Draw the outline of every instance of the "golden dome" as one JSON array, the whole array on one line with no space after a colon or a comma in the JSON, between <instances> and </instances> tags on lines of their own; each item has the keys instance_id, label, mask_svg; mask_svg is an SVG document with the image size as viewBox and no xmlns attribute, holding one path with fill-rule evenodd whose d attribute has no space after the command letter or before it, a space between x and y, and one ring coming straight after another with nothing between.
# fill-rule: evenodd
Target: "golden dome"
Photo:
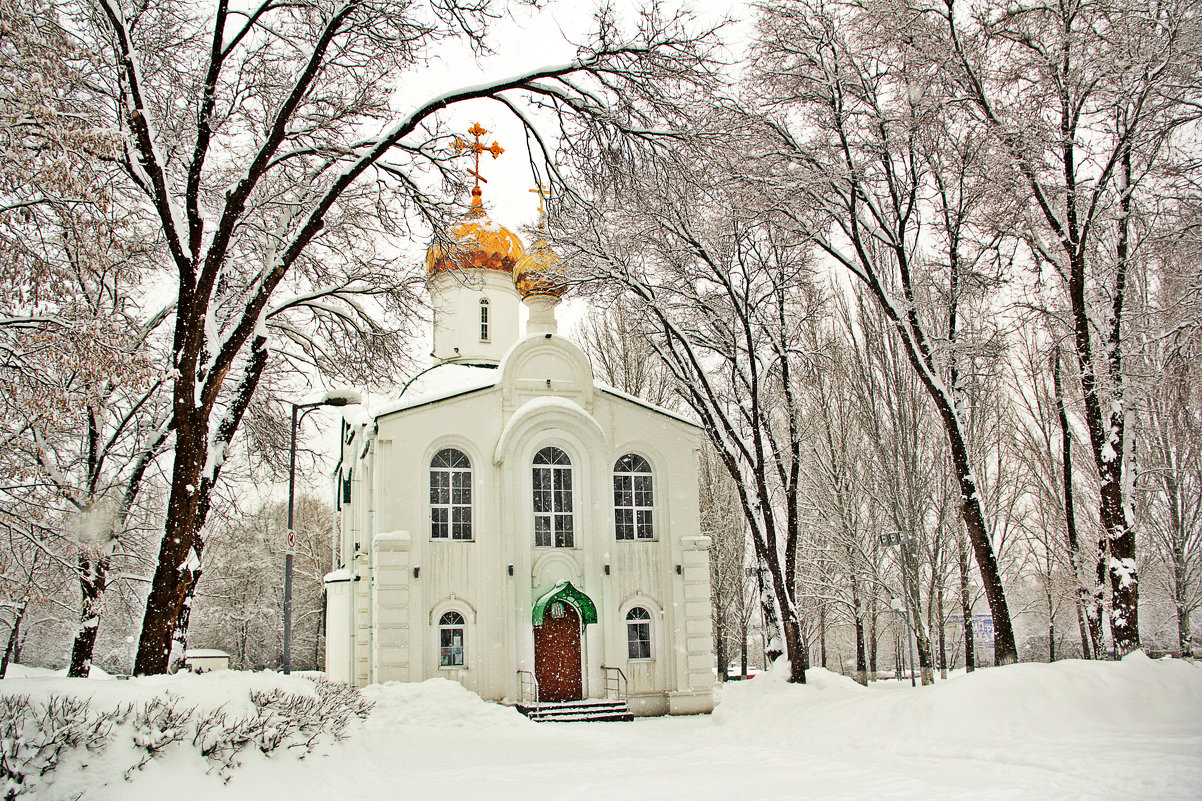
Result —
<instances>
[{"instance_id":1,"label":"golden dome","mask_svg":"<svg viewBox=\"0 0 1202 801\"><path fill-rule=\"evenodd\" d=\"M533 296L545 296L560 298L564 295L568 288L565 271L561 263L561 257L541 238L533 245L517 263L513 273L515 286L523 299Z\"/></svg>"},{"instance_id":2,"label":"golden dome","mask_svg":"<svg viewBox=\"0 0 1202 801\"><path fill-rule=\"evenodd\" d=\"M480 190L477 186L472 191L472 203L465 220L451 230L452 247L446 248L436 243L428 248L426 262L428 277L447 270L478 269L488 269L509 273L513 271L525 252L520 239L509 230L491 220L484 210Z\"/></svg>"}]
</instances>

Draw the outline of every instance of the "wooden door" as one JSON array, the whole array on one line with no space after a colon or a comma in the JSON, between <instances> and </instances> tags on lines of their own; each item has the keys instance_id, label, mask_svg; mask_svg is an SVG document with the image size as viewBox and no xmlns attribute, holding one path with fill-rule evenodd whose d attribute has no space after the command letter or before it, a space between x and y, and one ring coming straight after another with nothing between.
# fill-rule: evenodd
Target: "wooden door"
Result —
<instances>
[{"instance_id":1,"label":"wooden door","mask_svg":"<svg viewBox=\"0 0 1202 801\"><path fill-rule=\"evenodd\" d=\"M545 611L543 624L535 627L535 672L538 682L541 701L569 701L582 699L582 675L581 664L580 619L578 614L570 604L560 601L552 601Z\"/></svg>"}]
</instances>

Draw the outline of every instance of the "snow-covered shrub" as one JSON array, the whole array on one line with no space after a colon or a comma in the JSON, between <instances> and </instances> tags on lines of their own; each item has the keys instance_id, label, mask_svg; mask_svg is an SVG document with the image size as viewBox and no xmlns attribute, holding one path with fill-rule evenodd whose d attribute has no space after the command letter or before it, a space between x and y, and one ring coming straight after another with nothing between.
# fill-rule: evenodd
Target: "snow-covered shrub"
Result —
<instances>
[{"instance_id":1,"label":"snow-covered shrub","mask_svg":"<svg viewBox=\"0 0 1202 801\"><path fill-rule=\"evenodd\" d=\"M179 697L167 692L163 697L152 698L141 705L133 707L128 717L132 717L132 737L134 746L145 753L140 762L126 770L127 778L133 771L141 769L145 764L158 755L168 746L189 737L196 724L196 711L194 707L183 707Z\"/></svg>"},{"instance_id":2,"label":"snow-covered shrub","mask_svg":"<svg viewBox=\"0 0 1202 801\"><path fill-rule=\"evenodd\" d=\"M307 696L290 693L277 689L250 692L256 711L255 743L265 753L282 745L291 748L302 748L304 753L308 753L324 733L336 740L341 740L352 717L366 718L372 706L359 692L345 685L320 679L314 681L316 696Z\"/></svg>"},{"instance_id":3,"label":"snow-covered shrub","mask_svg":"<svg viewBox=\"0 0 1202 801\"><path fill-rule=\"evenodd\" d=\"M14 801L50 781L49 776L65 759L77 765L87 764L87 753L99 751L117 738L128 736L137 760L121 771L126 779L176 744L190 745L212 764L218 775L228 779L239 763L239 755L251 745L265 755L282 748L303 757L323 740L342 740L352 719L366 717L373 705L355 689L318 679L311 694L289 692L279 688L249 691L252 712L240 714L185 705L183 697L172 692L106 709L90 709L87 697L52 694L39 701L24 695L0 695L0 784L3 801Z\"/></svg>"},{"instance_id":4,"label":"snow-covered shrub","mask_svg":"<svg viewBox=\"0 0 1202 801\"><path fill-rule=\"evenodd\" d=\"M119 722L121 712L97 713L90 712L86 699L62 696L51 696L44 705L32 702L26 695L0 696L0 778L4 800L11 801L36 790L39 786L48 782L49 777L67 754L80 751L86 752L99 750L107 743L114 725Z\"/></svg>"}]
</instances>

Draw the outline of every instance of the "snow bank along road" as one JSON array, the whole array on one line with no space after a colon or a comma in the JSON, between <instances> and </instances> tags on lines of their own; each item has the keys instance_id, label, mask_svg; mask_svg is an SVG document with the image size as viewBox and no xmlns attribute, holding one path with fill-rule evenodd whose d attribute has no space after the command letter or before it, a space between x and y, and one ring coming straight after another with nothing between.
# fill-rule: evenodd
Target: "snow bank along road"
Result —
<instances>
[{"instance_id":1,"label":"snow bank along road","mask_svg":"<svg viewBox=\"0 0 1202 801\"><path fill-rule=\"evenodd\" d=\"M226 784L206 771L203 760L182 750L153 761L127 783L118 777L106 789L65 776L55 782L61 792L83 789L85 798L119 798L125 801L207 799L372 800L457 798L502 801L657 799L1080 799L1202 799L1202 666L1134 655L1118 663L1061 662L988 669L918 689L892 683L863 688L838 675L815 668L806 687L787 685L779 672L723 687L720 706L712 717L640 719L632 723L532 724L510 709L484 703L454 683L444 680L370 687L365 692L377 703L373 714L344 741L300 760L288 755L249 756ZM174 678L172 690L185 695L244 691L246 673ZM107 684L137 691L138 681Z\"/></svg>"}]
</instances>

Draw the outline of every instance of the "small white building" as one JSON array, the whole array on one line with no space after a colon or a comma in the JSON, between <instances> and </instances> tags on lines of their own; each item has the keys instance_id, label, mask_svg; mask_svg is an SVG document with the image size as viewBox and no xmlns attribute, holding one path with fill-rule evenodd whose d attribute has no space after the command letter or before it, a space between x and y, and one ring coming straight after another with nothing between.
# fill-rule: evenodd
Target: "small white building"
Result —
<instances>
[{"instance_id":1,"label":"small white building","mask_svg":"<svg viewBox=\"0 0 1202 801\"><path fill-rule=\"evenodd\" d=\"M597 383L585 354L556 331L555 308L564 287L556 281L558 257L541 241L526 252L517 236L488 219L476 189L470 215L454 232L455 248L431 247L426 260L434 312L434 365L411 381L392 405L343 426L342 451L336 479L340 519L339 568L327 577L327 673L352 685L449 677L488 700L515 702L530 698L536 682L542 702L599 698L624 679L632 712L645 715L709 712L712 708L713 667L707 539L699 533L697 457L702 431L688 419ZM519 335L519 302L531 309L526 334Z\"/></svg>"},{"instance_id":2,"label":"small white building","mask_svg":"<svg viewBox=\"0 0 1202 801\"><path fill-rule=\"evenodd\" d=\"M229 666L230 657L228 653L215 649L196 648L186 650L184 662L186 669L196 674L220 670L226 670Z\"/></svg>"}]
</instances>

